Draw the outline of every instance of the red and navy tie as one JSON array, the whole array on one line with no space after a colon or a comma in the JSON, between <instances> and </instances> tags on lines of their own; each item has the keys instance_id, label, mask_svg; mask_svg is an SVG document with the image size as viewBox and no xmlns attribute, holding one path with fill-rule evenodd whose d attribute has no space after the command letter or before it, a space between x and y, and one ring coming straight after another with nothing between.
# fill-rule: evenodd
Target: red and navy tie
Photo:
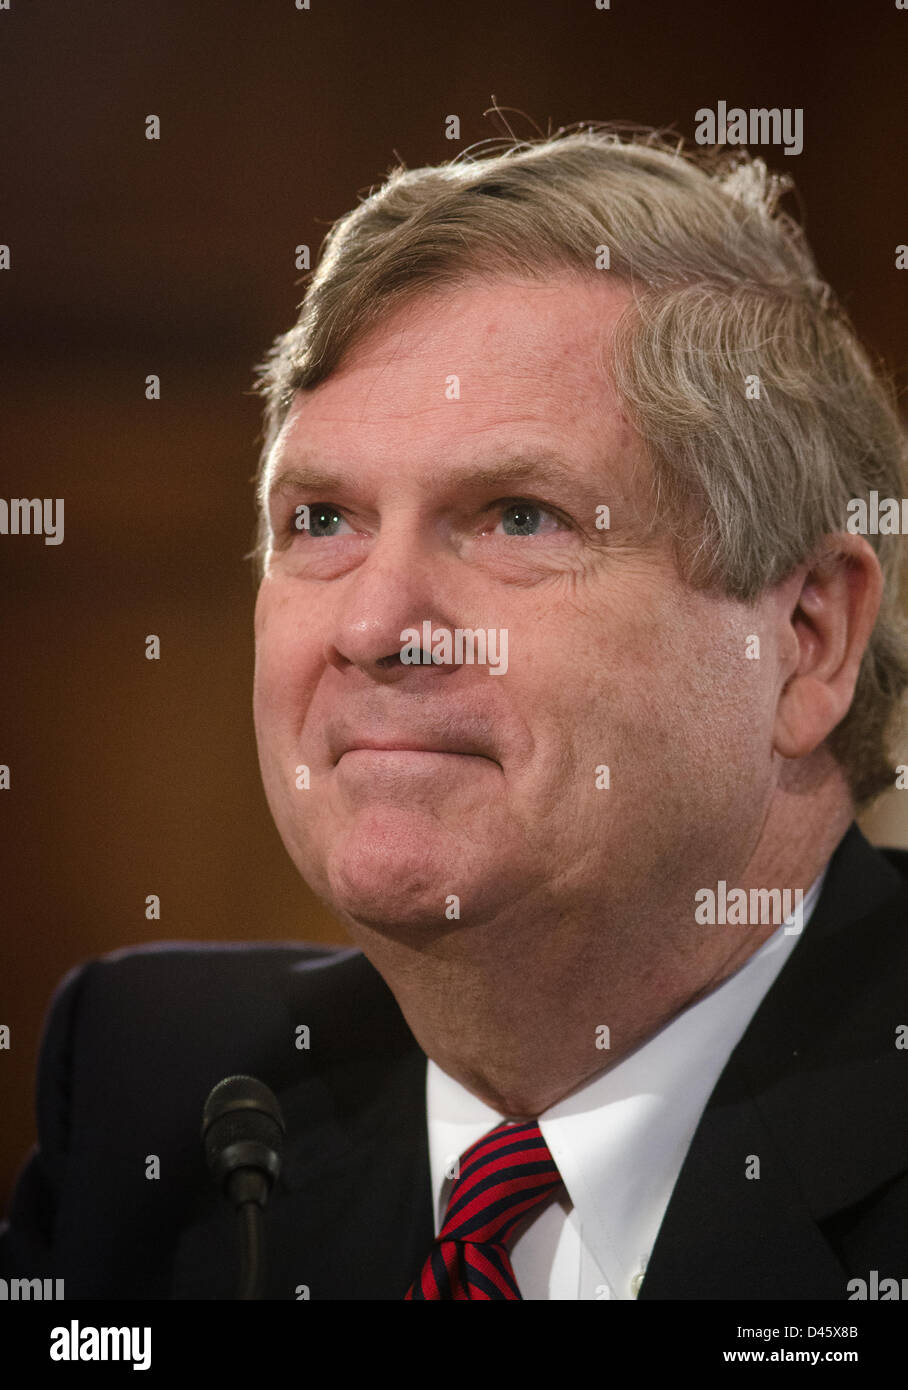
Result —
<instances>
[{"instance_id":1,"label":"red and navy tie","mask_svg":"<svg viewBox=\"0 0 908 1390\"><path fill-rule=\"evenodd\" d=\"M458 1176L450 1193L445 1219L421 1274L404 1297L411 1300L522 1300L509 1256L510 1244L524 1219L551 1196L562 1180L536 1121L514 1123L506 1120L465 1151L460 1160Z\"/></svg>"}]
</instances>

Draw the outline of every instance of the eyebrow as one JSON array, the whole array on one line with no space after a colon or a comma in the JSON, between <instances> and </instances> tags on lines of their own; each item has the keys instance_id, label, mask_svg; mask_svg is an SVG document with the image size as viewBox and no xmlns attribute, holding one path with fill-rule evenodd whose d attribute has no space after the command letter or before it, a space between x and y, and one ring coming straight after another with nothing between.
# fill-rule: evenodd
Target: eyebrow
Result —
<instances>
[{"instance_id":1,"label":"eyebrow","mask_svg":"<svg viewBox=\"0 0 908 1390\"><path fill-rule=\"evenodd\" d=\"M580 475L556 454L548 450L530 450L510 457L498 458L488 462L479 461L450 473L450 481L462 485L493 488L502 484L541 480L556 482L576 490L591 486L602 487L603 479ZM272 496L299 493L322 494L327 498L349 486L349 481L325 468L303 462L279 470L266 488L261 489L260 498L268 501Z\"/></svg>"}]
</instances>

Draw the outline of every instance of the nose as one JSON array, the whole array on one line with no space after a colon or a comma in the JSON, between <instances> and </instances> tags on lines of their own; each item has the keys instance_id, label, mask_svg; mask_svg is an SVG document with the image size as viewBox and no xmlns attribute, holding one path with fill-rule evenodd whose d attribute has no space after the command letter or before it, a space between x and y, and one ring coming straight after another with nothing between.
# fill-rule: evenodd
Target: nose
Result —
<instances>
[{"instance_id":1,"label":"nose","mask_svg":"<svg viewBox=\"0 0 908 1390\"><path fill-rule=\"evenodd\" d=\"M424 621L431 620L432 629L452 626L449 608L455 591L454 556L445 548L442 537L430 535L426 521L413 513L383 525L365 560L337 584L337 606L330 624L325 653L326 662L343 672L357 667L372 679L391 684L402 681L418 685L451 675L455 668L450 665L416 664L402 661L405 629L416 629L421 635Z\"/></svg>"}]
</instances>

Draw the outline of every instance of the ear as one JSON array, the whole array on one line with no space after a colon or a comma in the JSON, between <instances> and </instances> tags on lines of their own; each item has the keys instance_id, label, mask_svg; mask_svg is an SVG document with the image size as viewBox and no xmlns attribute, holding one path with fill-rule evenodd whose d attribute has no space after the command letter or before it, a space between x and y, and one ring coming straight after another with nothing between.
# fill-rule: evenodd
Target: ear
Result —
<instances>
[{"instance_id":1,"label":"ear","mask_svg":"<svg viewBox=\"0 0 908 1390\"><path fill-rule=\"evenodd\" d=\"M774 749L787 758L801 758L814 751L845 716L852 701L860 664L878 614L883 588L883 575L875 552L865 537L842 533L827 538L828 545L814 562L802 566L779 586L780 657L783 680L774 723Z\"/></svg>"}]
</instances>

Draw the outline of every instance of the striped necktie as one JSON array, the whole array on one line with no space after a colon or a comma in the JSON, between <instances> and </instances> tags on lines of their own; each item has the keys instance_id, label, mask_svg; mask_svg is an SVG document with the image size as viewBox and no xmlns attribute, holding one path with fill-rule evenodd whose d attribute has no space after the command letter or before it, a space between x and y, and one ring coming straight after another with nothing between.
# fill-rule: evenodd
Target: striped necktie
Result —
<instances>
[{"instance_id":1,"label":"striped necktie","mask_svg":"<svg viewBox=\"0 0 908 1390\"><path fill-rule=\"evenodd\" d=\"M515 1123L506 1120L465 1151L459 1162L459 1174L450 1193L445 1220L422 1271L406 1295L407 1300L467 1300L522 1299L510 1260L510 1247L523 1220L551 1196L562 1180L536 1121Z\"/></svg>"}]
</instances>

